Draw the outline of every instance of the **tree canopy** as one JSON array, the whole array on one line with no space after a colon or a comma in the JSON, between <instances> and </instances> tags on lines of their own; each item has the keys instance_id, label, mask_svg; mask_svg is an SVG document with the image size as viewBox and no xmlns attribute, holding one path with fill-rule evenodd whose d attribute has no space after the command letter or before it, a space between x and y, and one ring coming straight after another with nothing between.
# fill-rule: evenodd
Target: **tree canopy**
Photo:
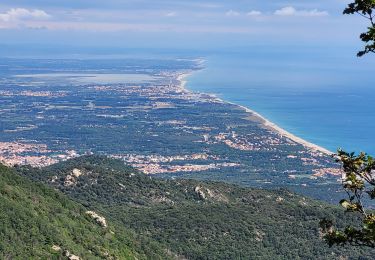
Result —
<instances>
[{"instance_id":1,"label":"tree canopy","mask_svg":"<svg viewBox=\"0 0 375 260\"><path fill-rule=\"evenodd\" d=\"M369 20L370 26L367 28L368 30L360 35L360 39L366 44L363 50L358 52L357 56L361 57L362 56L370 52L375 53L375 19L374 21L375 15L375 0L355 0L355 2L348 4L343 13L346 14L358 14L365 18Z\"/></svg>"},{"instance_id":2,"label":"tree canopy","mask_svg":"<svg viewBox=\"0 0 375 260\"><path fill-rule=\"evenodd\" d=\"M375 199L375 162L374 158L364 153L357 155L339 150L337 154L337 162L341 162L343 171L342 182L344 188L348 195L348 198L340 201L340 203L347 211L360 215L362 219L362 226L360 227L347 226L343 231L336 230L333 225L333 222L329 220L325 220L321 221L321 226L324 236L324 238L330 246L337 245L343 245L347 244L365 246L375 248L375 215L373 211L369 210L371 202Z\"/></svg>"},{"instance_id":3,"label":"tree canopy","mask_svg":"<svg viewBox=\"0 0 375 260\"><path fill-rule=\"evenodd\" d=\"M336 157L336 161L341 163L343 171L342 180L343 187L347 193L348 198L340 201L341 206L345 208L347 212L351 212L360 215L362 219L362 223L361 227L348 226L343 230L337 230L331 220L323 219L320 223L323 237L330 246L337 245L342 245L349 244L358 246L367 246L375 249L375 218L374 205L366 205L375 200L375 159L367 154L362 152L358 155L354 153L348 153L342 150L338 150ZM370 52L375 53L375 0L355 0L355 2L348 4L343 13L346 14L358 14L370 21L370 27L368 27L368 31L360 35L361 40L366 43L365 48L356 55L360 57Z\"/></svg>"}]
</instances>

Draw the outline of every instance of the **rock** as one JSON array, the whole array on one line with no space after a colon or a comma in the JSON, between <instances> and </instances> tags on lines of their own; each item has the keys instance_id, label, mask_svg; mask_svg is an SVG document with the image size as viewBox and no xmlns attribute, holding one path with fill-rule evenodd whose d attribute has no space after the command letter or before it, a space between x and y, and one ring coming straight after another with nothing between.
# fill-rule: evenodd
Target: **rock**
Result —
<instances>
[{"instance_id":1,"label":"rock","mask_svg":"<svg viewBox=\"0 0 375 260\"><path fill-rule=\"evenodd\" d=\"M107 227L106 219L103 217L98 215L96 212L92 211L87 211L86 214L87 214L93 218L96 222L104 228L108 228Z\"/></svg>"},{"instance_id":2,"label":"rock","mask_svg":"<svg viewBox=\"0 0 375 260\"><path fill-rule=\"evenodd\" d=\"M215 201L228 203L229 200L226 196L218 191L214 190L213 190L199 186L196 186L194 190L201 200L206 200L211 199Z\"/></svg>"},{"instance_id":3,"label":"rock","mask_svg":"<svg viewBox=\"0 0 375 260\"><path fill-rule=\"evenodd\" d=\"M54 183L58 180L58 177L57 176L53 176L51 179L51 182Z\"/></svg>"},{"instance_id":4,"label":"rock","mask_svg":"<svg viewBox=\"0 0 375 260\"><path fill-rule=\"evenodd\" d=\"M64 254L69 260L80 260L80 257L77 256L72 254L67 250L66 251L65 249Z\"/></svg>"},{"instance_id":5,"label":"rock","mask_svg":"<svg viewBox=\"0 0 375 260\"><path fill-rule=\"evenodd\" d=\"M76 178L77 178L83 174L81 171L81 170L75 168L75 170L74 168L72 172L73 174Z\"/></svg>"},{"instance_id":6,"label":"rock","mask_svg":"<svg viewBox=\"0 0 375 260\"><path fill-rule=\"evenodd\" d=\"M76 168L74 169L73 169L71 174L67 175L64 182L64 186L67 187L72 186L77 184L77 178L84 174L82 172L82 171Z\"/></svg>"},{"instance_id":7,"label":"rock","mask_svg":"<svg viewBox=\"0 0 375 260\"><path fill-rule=\"evenodd\" d=\"M303 206L307 206L309 204L307 203L305 198L302 198L299 202L299 204Z\"/></svg>"},{"instance_id":8,"label":"rock","mask_svg":"<svg viewBox=\"0 0 375 260\"><path fill-rule=\"evenodd\" d=\"M206 195L202 189L202 188L198 186L196 187L195 188L195 192L199 197L200 199L205 200L206 200Z\"/></svg>"},{"instance_id":9,"label":"rock","mask_svg":"<svg viewBox=\"0 0 375 260\"><path fill-rule=\"evenodd\" d=\"M52 250L57 251L61 251L61 247L57 245L53 245L52 248Z\"/></svg>"},{"instance_id":10,"label":"rock","mask_svg":"<svg viewBox=\"0 0 375 260\"><path fill-rule=\"evenodd\" d=\"M70 186L75 185L76 181L75 183L75 178L71 175L67 175L64 182L64 186L66 187Z\"/></svg>"},{"instance_id":11,"label":"rock","mask_svg":"<svg viewBox=\"0 0 375 260\"><path fill-rule=\"evenodd\" d=\"M262 242L264 238L265 234L266 235L263 231L257 230L256 229L255 236L256 234L255 239L257 242Z\"/></svg>"}]
</instances>

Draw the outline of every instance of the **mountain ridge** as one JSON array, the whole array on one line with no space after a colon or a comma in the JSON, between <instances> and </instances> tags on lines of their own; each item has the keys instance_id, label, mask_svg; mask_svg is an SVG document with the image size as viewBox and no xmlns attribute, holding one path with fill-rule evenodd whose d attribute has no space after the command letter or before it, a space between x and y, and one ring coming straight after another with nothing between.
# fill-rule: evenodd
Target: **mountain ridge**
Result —
<instances>
[{"instance_id":1,"label":"mountain ridge","mask_svg":"<svg viewBox=\"0 0 375 260\"><path fill-rule=\"evenodd\" d=\"M184 179L166 180L148 176L128 166L121 161L101 156L84 156L42 169L20 167L18 171L21 175L45 183L61 191L76 201L95 210L140 235L145 236L169 249L178 256L190 259L234 259L238 258L253 259L340 259L344 257L351 259L370 259L375 251L358 248L329 248L320 237L319 228L319 220L326 217L334 219L338 226L356 223L357 216L346 215L343 209L298 195L284 189L273 191L245 188L230 184L215 182L202 182ZM72 184L66 182L74 172L80 172Z\"/></svg>"},{"instance_id":2,"label":"mountain ridge","mask_svg":"<svg viewBox=\"0 0 375 260\"><path fill-rule=\"evenodd\" d=\"M13 169L0 165L0 259L122 259L165 259L169 257L158 244L141 241L132 233L99 215L94 215L86 208L59 192L47 187L43 184L34 182L16 174ZM105 225L100 224L99 218L107 224Z\"/></svg>"}]
</instances>

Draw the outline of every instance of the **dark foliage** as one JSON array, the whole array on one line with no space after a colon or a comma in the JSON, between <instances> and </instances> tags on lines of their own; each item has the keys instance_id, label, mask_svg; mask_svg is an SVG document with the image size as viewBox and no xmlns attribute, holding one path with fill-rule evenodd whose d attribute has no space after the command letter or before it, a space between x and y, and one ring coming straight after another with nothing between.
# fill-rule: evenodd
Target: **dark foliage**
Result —
<instances>
[{"instance_id":1,"label":"dark foliage","mask_svg":"<svg viewBox=\"0 0 375 260\"><path fill-rule=\"evenodd\" d=\"M360 35L360 39L366 44L363 51L358 52L357 56L361 57L362 56L370 52L375 53L375 23L374 19L375 13L374 14L375 8L375 0L355 0L355 2L349 4L347 8L344 10L344 14L358 14L365 18L369 20L370 24L368 28L367 32L365 32Z\"/></svg>"},{"instance_id":2,"label":"dark foliage","mask_svg":"<svg viewBox=\"0 0 375 260\"><path fill-rule=\"evenodd\" d=\"M321 223L321 228L325 234L324 238L330 246L339 245L348 245L365 246L375 248L375 215L373 210L375 195L375 161L372 157L360 152L359 156L354 153L349 153L339 150L337 156L337 161L342 163L344 176L343 181L343 187L346 191L349 197L340 201L341 206L345 208L347 212L361 216L362 227L355 227L350 225L341 231L334 227L333 223L331 221L324 219Z\"/></svg>"},{"instance_id":3,"label":"dark foliage","mask_svg":"<svg viewBox=\"0 0 375 260\"><path fill-rule=\"evenodd\" d=\"M97 156L89 156L75 159L42 170L25 168L18 168L19 173L30 178L44 182L62 191L75 200L108 216L111 220L121 222L125 227L159 242L176 254L191 259L334 259L345 256L354 259L371 259L375 251L366 251L359 248L349 248L339 249L326 247L324 241L319 238L320 232L318 226L319 220L326 216L334 220L336 225L340 227L355 223L360 218L347 215L338 208L297 195L286 190L272 191L249 189L223 183L201 182L190 180L164 180L150 177L138 172L119 161ZM65 181L75 168L83 172L75 181L74 185L67 186Z\"/></svg>"},{"instance_id":4,"label":"dark foliage","mask_svg":"<svg viewBox=\"0 0 375 260\"><path fill-rule=\"evenodd\" d=\"M132 259L136 258L141 259L151 258L156 259L166 259L166 255L162 249L153 243L138 241L133 233L110 222L107 228L102 227L86 214L87 209L60 193L42 184L38 184L18 175L11 169L0 165L0 259L64 259L65 250L84 259ZM60 250L53 250L53 246L60 247Z\"/></svg>"}]
</instances>

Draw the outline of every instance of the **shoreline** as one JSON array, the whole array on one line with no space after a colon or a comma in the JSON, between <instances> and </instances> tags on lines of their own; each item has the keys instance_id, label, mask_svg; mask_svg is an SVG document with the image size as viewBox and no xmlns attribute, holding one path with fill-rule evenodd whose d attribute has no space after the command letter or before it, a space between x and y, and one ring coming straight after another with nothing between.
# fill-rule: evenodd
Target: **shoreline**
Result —
<instances>
[{"instance_id":1,"label":"shoreline","mask_svg":"<svg viewBox=\"0 0 375 260\"><path fill-rule=\"evenodd\" d=\"M187 81L188 82L186 78L193 74L193 71L189 72L188 72L178 75L176 79L179 83L180 81L179 87L182 89L189 91L191 91L186 88Z\"/></svg>"},{"instance_id":2,"label":"shoreline","mask_svg":"<svg viewBox=\"0 0 375 260\"><path fill-rule=\"evenodd\" d=\"M266 128L271 130L282 136L291 140L296 143L301 145L308 149L318 152L320 152L326 155L333 155L334 153L323 147L308 141L291 133L269 120L263 116L259 113L245 106L219 98L215 94L207 93L206 94L214 95L218 100L224 103L231 104L238 107L242 109L247 113L259 119L260 123ZM190 76L194 71L183 73L177 76L176 80L180 82L179 87L185 91L194 92L186 88L188 80L186 78ZM199 92L202 93L204 92Z\"/></svg>"},{"instance_id":3,"label":"shoreline","mask_svg":"<svg viewBox=\"0 0 375 260\"><path fill-rule=\"evenodd\" d=\"M243 109L247 112L252 114L252 115L257 117L263 122L261 122L265 127L270 129L276 132L280 135L287 138L312 150L321 152L327 155L331 155L334 154L334 153L325 148L318 145L310 142L287 131L264 117L257 112L244 106L230 102L226 101L223 101L237 106Z\"/></svg>"}]
</instances>

